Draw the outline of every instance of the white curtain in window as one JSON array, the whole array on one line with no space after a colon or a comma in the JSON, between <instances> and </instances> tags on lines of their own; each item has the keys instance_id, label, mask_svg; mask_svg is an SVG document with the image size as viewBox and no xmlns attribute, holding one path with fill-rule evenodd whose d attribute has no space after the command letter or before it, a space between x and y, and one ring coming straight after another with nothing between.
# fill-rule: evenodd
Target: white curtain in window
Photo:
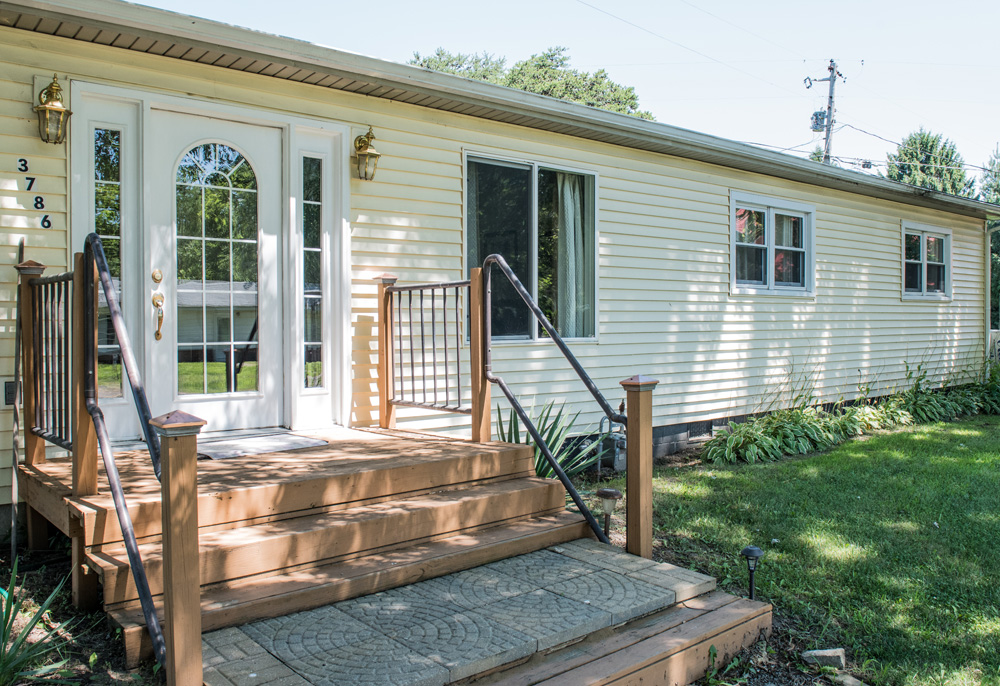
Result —
<instances>
[{"instance_id":1,"label":"white curtain in window","mask_svg":"<svg viewBox=\"0 0 1000 686\"><path fill-rule=\"evenodd\" d=\"M588 306L591 298L586 281L586 272L582 263L588 253L585 232L585 218L583 214L584 178L577 174L557 173L558 231L556 327L563 337L579 337L589 335L586 319L591 316Z\"/></svg>"}]
</instances>

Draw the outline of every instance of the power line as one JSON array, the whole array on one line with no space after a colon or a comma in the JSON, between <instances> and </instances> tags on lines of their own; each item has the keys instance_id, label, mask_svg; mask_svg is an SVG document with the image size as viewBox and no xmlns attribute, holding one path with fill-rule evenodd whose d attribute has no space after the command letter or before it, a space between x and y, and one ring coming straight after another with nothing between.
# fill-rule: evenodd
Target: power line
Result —
<instances>
[{"instance_id":1,"label":"power line","mask_svg":"<svg viewBox=\"0 0 1000 686\"><path fill-rule=\"evenodd\" d=\"M800 96L789 89L785 88L717 58L713 57L649 29L583 0L575 0L579 3L614 19L653 36L668 43L740 73L779 89Z\"/></svg>"}]
</instances>

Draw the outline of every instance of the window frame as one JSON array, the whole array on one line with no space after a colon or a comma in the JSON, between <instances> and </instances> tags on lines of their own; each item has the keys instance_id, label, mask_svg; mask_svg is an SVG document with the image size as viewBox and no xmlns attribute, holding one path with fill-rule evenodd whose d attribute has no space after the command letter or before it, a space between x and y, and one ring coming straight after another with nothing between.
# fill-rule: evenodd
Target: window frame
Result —
<instances>
[{"instance_id":1,"label":"window frame","mask_svg":"<svg viewBox=\"0 0 1000 686\"><path fill-rule=\"evenodd\" d=\"M772 297L814 297L816 280L815 227L815 206L782 198L731 190L729 211L730 259L730 295L766 295ZM764 284L745 283L737 281L737 212L740 208L766 212L765 246L766 254L767 277ZM776 284L774 264L776 244L774 214L782 214L803 218L802 253L803 251L803 286Z\"/></svg>"},{"instance_id":2,"label":"window frame","mask_svg":"<svg viewBox=\"0 0 1000 686\"><path fill-rule=\"evenodd\" d=\"M948 228L903 220L901 224L900 239L900 285L901 299L913 301L951 301L953 292L952 230ZM944 249L945 287L942 291L927 291L927 269L926 240L927 236L940 238L944 239ZM916 261L906 259L906 235L920 235L921 288L919 292L906 290L906 265Z\"/></svg>"},{"instance_id":3,"label":"window frame","mask_svg":"<svg viewBox=\"0 0 1000 686\"><path fill-rule=\"evenodd\" d=\"M468 178L469 162L476 162L529 170L531 174L531 187L530 230L531 253L529 258L531 273L526 276L518 274L536 300L538 296L539 221L538 175L541 170L581 175L589 179L588 187L591 192L591 209L593 228L593 335L585 337L563 337L564 341L598 343L600 335L599 319L600 305L599 261L600 257L600 238L598 190L600 186L600 175L594 169L584 169L546 160L526 159L463 149L462 167L463 183L463 210L462 215L463 235L462 260L465 265L464 274L469 274L472 267L482 266L469 263L469 236L468 215L470 198ZM535 318L531 316L532 325L527 336L496 336L492 339L495 343L512 344L530 344L551 340L546 336L539 335L540 326ZM503 276L495 273L494 278Z\"/></svg>"}]
</instances>

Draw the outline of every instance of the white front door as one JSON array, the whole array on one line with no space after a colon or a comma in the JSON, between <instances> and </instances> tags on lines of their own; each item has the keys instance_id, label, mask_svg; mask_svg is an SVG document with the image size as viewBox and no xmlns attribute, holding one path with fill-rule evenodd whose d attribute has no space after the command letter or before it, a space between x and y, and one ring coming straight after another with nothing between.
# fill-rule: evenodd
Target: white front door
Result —
<instances>
[{"instance_id":1,"label":"white front door","mask_svg":"<svg viewBox=\"0 0 1000 686\"><path fill-rule=\"evenodd\" d=\"M208 421L206 430L248 429L281 425L283 418L283 325L279 251L282 232L282 140L281 129L155 109L149 115L143 166L146 203L143 323L146 354L146 385L153 416L178 408Z\"/></svg>"}]
</instances>

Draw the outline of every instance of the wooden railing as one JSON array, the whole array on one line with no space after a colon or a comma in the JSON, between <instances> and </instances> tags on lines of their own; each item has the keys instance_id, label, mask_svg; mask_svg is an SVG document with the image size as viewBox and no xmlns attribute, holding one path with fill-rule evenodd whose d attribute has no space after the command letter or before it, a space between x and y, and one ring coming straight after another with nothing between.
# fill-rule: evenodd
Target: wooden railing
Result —
<instances>
[{"instance_id":1,"label":"wooden railing","mask_svg":"<svg viewBox=\"0 0 1000 686\"><path fill-rule=\"evenodd\" d=\"M491 296L491 267L497 266L560 351L604 412L613 422L626 425L627 483L627 550L649 559L652 549L652 392L659 381L639 375L621 382L627 397L626 415L616 413L502 256L494 254L486 258L483 268L472 268L469 281L437 284L396 285L396 277L386 274L379 276L379 351L378 374L380 426L387 429L395 426L397 405L470 414L473 442L491 441L490 385L498 386L599 540L608 543L607 537L507 384L492 370ZM438 318L431 314L430 335L426 335L425 294L443 288L454 288L454 331L449 330L447 315L441 337L445 341L456 340L455 373L459 400L457 406L438 402L438 359L433 351L437 349ZM470 403L462 404L461 358L458 353L466 319L460 316L459 291L467 296L468 319ZM449 358L445 357L446 378L451 379ZM415 292L420 294L415 317L413 303ZM431 312L435 312L434 299L431 295ZM428 340L432 351L428 356Z\"/></svg>"},{"instance_id":2,"label":"wooden railing","mask_svg":"<svg viewBox=\"0 0 1000 686\"><path fill-rule=\"evenodd\" d=\"M180 412L152 419L100 239L94 233L87 237L84 253L75 254L73 271L43 278L44 266L32 261L20 262L19 315L23 375L24 463L27 468L46 462L46 441L72 452L72 496L96 495L98 487L98 456L100 452L115 505L131 567L157 660L164 666L169 685L196 686L202 684L200 585L198 570L197 490L194 478L198 431L205 422ZM99 288L103 291L157 479L161 474L159 434L166 442L167 477L161 482L166 639L162 633L145 574L108 432L97 398L97 309ZM73 600L78 607L89 608L99 604L97 576L85 567L85 533L81 527L71 539ZM46 521L27 498L29 548L46 547Z\"/></svg>"}]
</instances>

